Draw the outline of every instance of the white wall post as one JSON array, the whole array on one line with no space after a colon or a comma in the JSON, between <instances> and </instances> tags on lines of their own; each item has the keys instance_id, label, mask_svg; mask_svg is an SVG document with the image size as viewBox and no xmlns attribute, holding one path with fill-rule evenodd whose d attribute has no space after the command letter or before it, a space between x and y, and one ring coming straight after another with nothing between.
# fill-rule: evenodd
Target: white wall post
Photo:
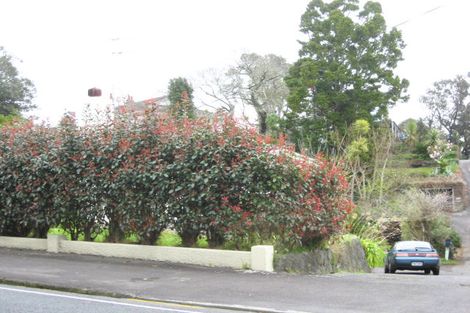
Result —
<instances>
[{"instance_id":1,"label":"white wall post","mask_svg":"<svg viewBox=\"0 0 470 313\"><path fill-rule=\"evenodd\" d=\"M267 245L260 245L251 247L251 270L262 271L273 272L273 260L274 250L273 246Z\"/></svg>"},{"instance_id":2,"label":"white wall post","mask_svg":"<svg viewBox=\"0 0 470 313\"><path fill-rule=\"evenodd\" d=\"M47 252L54 253L60 253L61 243L62 240L66 240L66 237L62 235L59 235L47 234Z\"/></svg>"}]
</instances>

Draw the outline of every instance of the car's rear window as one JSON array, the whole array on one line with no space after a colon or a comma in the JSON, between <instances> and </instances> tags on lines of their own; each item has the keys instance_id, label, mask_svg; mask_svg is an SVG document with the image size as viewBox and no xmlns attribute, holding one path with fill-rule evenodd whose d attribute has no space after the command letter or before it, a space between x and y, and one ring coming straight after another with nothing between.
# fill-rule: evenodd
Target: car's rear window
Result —
<instances>
[{"instance_id":1,"label":"car's rear window","mask_svg":"<svg viewBox=\"0 0 470 313\"><path fill-rule=\"evenodd\" d=\"M396 250L406 250L425 251L432 250L432 248L430 244L426 242L398 242L396 245Z\"/></svg>"}]
</instances>

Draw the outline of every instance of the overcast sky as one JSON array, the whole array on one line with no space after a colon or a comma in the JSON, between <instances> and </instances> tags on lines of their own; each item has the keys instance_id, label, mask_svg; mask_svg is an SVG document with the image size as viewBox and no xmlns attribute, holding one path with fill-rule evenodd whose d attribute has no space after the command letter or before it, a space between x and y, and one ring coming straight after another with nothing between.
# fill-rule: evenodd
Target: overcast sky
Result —
<instances>
[{"instance_id":1,"label":"overcast sky","mask_svg":"<svg viewBox=\"0 0 470 313\"><path fill-rule=\"evenodd\" d=\"M38 89L35 101L39 108L32 113L55 124L65 111L81 112L85 104L91 101L87 96L87 88L98 87L104 91L100 102L108 102L110 91L117 95L132 95L137 101L165 94L169 79L180 76L188 77L197 88L200 73L210 68L222 68L234 63L242 53L251 52L262 54L272 53L284 56L290 62L297 61L299 46L297 40L303 37L299 31L300 18L309 1L305 0L121 0L99 1L1 0L0 43L14 59L23 76L32 80ZM407 45L397 73L410 81L410 100L393 108L390 115L395 121L400 122L410 117L416 118L425 115L424 108L419 102L419 98L435 81L454 77L458 74L465 75L470 71L470 44L467 33L470 28L470 0L380 0L388 26L398 26Z\"/></svg>"}]
</instances>

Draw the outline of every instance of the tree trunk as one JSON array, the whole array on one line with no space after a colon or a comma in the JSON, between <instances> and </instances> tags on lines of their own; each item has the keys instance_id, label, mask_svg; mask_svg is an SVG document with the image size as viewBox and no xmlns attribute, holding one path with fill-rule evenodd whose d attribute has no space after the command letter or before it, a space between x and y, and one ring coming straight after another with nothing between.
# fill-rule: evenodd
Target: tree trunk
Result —
<instances>
[{"instance_id":1,"label":"tree trunk","mask_svg":"<svg viewBox=\"0 0 470 313\"><path fill-rule=\"evenodd\" d=\"M90 225L86 225L84 231L84 240L87 241L93 241L92 234L92 226Z\"/></svg>"},{"instance_id":2,"label":"tree trunk","mask_svg":"<svg viewBox=\"0 0 470 313\"><path fill-rule=\"evenodd\" d=\"M352 177L351 177L349 186L350 190L350 197L351 201L354 201L354 197L355 183L356 177L356 173L353 169L352 173Z\"/></svg>"},{"instance_id":3,"label":"tree trunk","mask_svg":"<svg viewBox=\"0 0 470 313\"><path fill-rule=\"evenodd\" d=\"M222 245L224 241L224 239L223 235L212 229L209 229L207 236L209 245L212 248L214 248Z\"/></svg>"},{"instance_id":4,"label":"tree trunk","mask_svg":"<svg viewBox=\"0 0 470 313\"><path fill-rule=\"evenodd\" d=\"M263 135L267 133L267 113L264 111L257 111L259 127L259 130L260 134L264 134Z\"/></svg>"},{"instance_id":5,"label":"tree trunk","mask_svg":"<svg viewBox=\"0 0 470 313\"><path fill-rule=\"evenodd\" d=\"M197 240L197 237L199 233L196 231L188 230L184 230L181 235L182 239L183 245L187 247L193 247L195 244Z\"/></svg>"},{"instance_id":6,"label":"tree trunk","mask_svg":"<svg viewBox=\"0 0 470 313\"><path fill-rule=\"evenodd\" d=\"M71 240L73 241L77 241L78 240L80 231L75 227L71 227L69 230L71 236Z\"/></svg>"},{"instance_id":7,"label":"tree trunk","mask_svg":"<svg viewBox=\"0 0 470 313\"><path fill-rule=\"evenodd\" d=\"M141 243L145 245L154 245L159 236L161 232L160 230L153 230L155 231L150 231L143 235L141 239Z\"/></svg>"},{"instance_id":8,"label":"tree trunk","mask_svg":"<svg viewBox=\"0 0 470 313\"><path fill-rule=\"evenodd\" d=\"M111 218L109 224L109 233L108 242L116 243L121 242L124 238L124 234L122 230L121 229L119 221L115 220L117 219Z\"/></svg>"},{"instance_id":9,"label":"tree trunk","mask_svg":"<svg viewBox=\"0 0 470 313\"><path fill-rule=\"evenodd\" d=\"M42 225L44 226L39 226L36 230L36 232L35 237L40 238L47 238L47 234L50 227L49 225Z\"/></svg>"}]
</instances>

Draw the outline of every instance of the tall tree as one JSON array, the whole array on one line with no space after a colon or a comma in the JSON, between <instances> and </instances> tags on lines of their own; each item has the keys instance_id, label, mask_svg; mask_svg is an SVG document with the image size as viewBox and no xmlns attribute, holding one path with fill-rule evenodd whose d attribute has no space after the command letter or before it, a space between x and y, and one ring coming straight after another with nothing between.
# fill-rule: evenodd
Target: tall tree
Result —
<instances>
[{"instance_id":1,"label":"tall tree","mask_svg":"<svg viewBox=\"0 0 470 313\"><path fill-rule=\"evenodd\" d=\"M230 77L232 89L228 89L244 104L253 107L256 112L258 120L259 132L265 134L269 128L267 122L270 115L281 116L285 107L288 90L284 82L284 77L288 74L289 65L284 58L276 55L270 54L263 56L253 53L249 54L242 54L237 65L229 69L226 76Z\"/></svg>"},{"instance_id":2,"label":"tall tree","mask_svg":"<svg viewBox=\"0 0 470 313\"><path fill-rule=\"evenodd\" d=\"M418 135L419 137L418 128L418 122L414 119L410 118L400 123L399 127L406 133L406 140L405 140L408 145L414 147L418 141Z\"/></svg>"},{"instance_id":3,"label":"tall tree","mask_svg":"<svg viewBox=\"0 0 470 313\"><path fill-rule=\"evenodd\" d=\"M22 111L26 111L36 107L32 104L32 100L35 90L33 83L28 79L20 77L18 71L12 62L12 57L6 53L3 47L0 47L0 115L14 115L18 114Z\"/></svg>"},{"instance_id":4,"label":"tall tree","mask_svg":"<svg viewBox=\"0 0 470 313\"><path fill-rule=\"evenodd\" d=\"M191 118L195 116L195 107L193 101L193 89L191 85L186 78L179 77L170 80L168 88L168 98L170 102L170 111L173 115L177 117L181 117L185 116Z\"/></svg>"},{"instance_id":5,"label":"tall tree","mask_svg":"<svg viewBox=\"0 0 470 313\"><path fill-rule=\"evenodd\" d=\"M442 80L434 83L433 88L428 90L425 95L421 97L420 101L426 105L430 112L429 118L433 125L445 132L449 141L462 147L462 153L468 158L470 155L470 107L469 99L470 93L470 83L463 77L459 75L455 79Z\"/></svg>"},{"instance_id":6,"label":"tall tree","mask_svg":"<svg viewBox=\"0 0 470 313\"><path fill-rule=\"evenodd\" d=\"M17 116L11 115L4 115L0 114L0 127L5 124L6 124L10 123L18 118Z\"/></svg>"},{"instance_id":7,"label":"tall tree","mask_svg":"<svg viewBox=\"0 0 470 313\"><path fill-rule=\"evenodd\" d=\"M329 3L319 0L312 0L301 18L301 30L310 40L301 42L300 59L292 66L286 79L290 91L288 99L289 112L287 116L287 127L293 140L299 145L315 150L324 144L328 144L329 134L334 128L344 133L353 122L359 119L364 119L373 124L387 117L389 107L393 106L398 100L406 100L405 92L409 81L400 78L393 72L402 57L401 51L405 46L400 33L395 27L388 32L380 4L376 2L367 2L361 10L357 0L335 0Z\"/></svg>"},{"instance_id":8,"label":"tall tree","mask_svg":"<svg viewBox=\"0 0 470 313\"><path fill-rule=\"evenodd\" d=\"M235 108L237 105L239 100L237 96L236 89L237 87L232 78L228 76L225 70L209 69L201 75L202 81L200 88L204 95L208 97L209 101L205 99L200 101L205 105L220 112L223 112L231 116L235 115Z\"/></svg>"}]
</instances>

